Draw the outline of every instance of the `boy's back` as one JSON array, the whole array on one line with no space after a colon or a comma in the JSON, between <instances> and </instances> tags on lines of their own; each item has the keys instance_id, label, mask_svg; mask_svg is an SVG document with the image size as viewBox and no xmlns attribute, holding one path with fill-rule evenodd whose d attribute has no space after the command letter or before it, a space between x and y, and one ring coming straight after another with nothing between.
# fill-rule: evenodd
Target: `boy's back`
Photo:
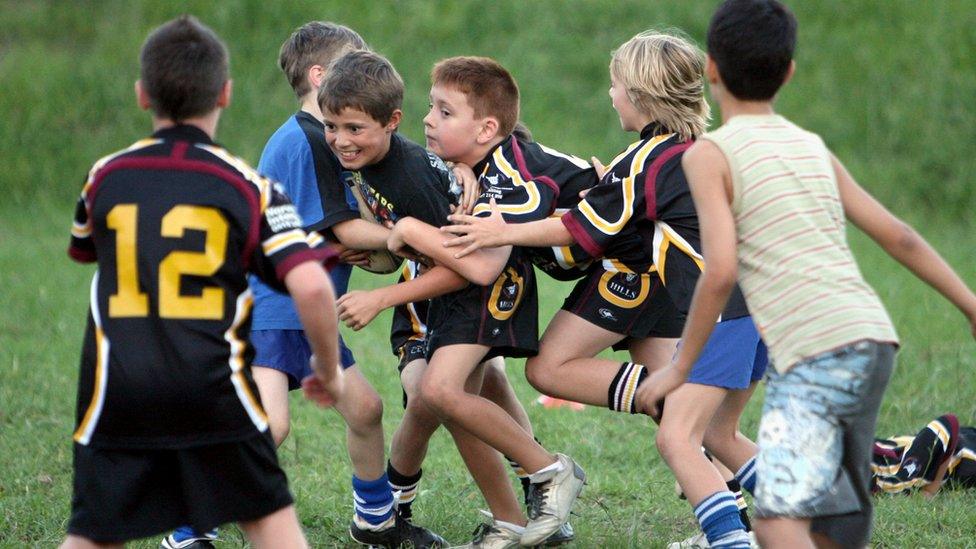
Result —
<instances>
[{"instance_id":1,"label":"boy's back","mask_svg":"<svg viewBox=\"0 0 976 549\"><path fill-rule=\"evenodd\" d=\"M78 205L69 253L78 260L99 262L99 270L92 283L92 305L85 342L78 405L78 428L74 438L80 443L123 448L170 448L240 439L268 427L248 368L253 352L247 341L252 300L244 275L251 270L279 289L285 272L311 255L295 208L263 178L210 140L204 132L192 126L177 126L159 131L122 152L99 161L93 168Z\"/></svg>"},{"instance_id":2,"label":"boy's back","mask_svg":"<svg viewBox=\"0 0 976 549\"><path fill-rule=\"evenodd\" d=\"M718 145L729 164L733 190L731 209L735 218L738 242L739 280L757 325L772 353L774 364L783 371L800 359L863 339L897 343L897 338L888 316L876 294L864 281L846 241L845 217L829 152L819 137L798 127L779 115L740 115L732 118L719 129L702 137Z\"/></svg>"}]
</instances>

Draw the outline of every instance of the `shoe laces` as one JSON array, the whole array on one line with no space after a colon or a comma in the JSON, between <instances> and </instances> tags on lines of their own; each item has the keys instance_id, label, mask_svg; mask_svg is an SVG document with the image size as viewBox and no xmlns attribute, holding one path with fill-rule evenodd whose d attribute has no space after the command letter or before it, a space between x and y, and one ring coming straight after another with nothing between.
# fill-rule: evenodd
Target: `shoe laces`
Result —
<instances>
[{"instance_id":1,"label":"shoe laces","mask_svg":"<svg viewBox=\"0 0 976 549\"><path fill-rule=\"evenodd\" d=\"M528 517L533 520L539 517L547 503L552 483L551 481L546 481L542 483L530 483L529 490L527 510Z\"/></svg>"},{"instance_id":2,"label":"shoe laces","mask_svg":"<svg viewBox=\"0 0 976 549\"><path fill-rule=\"evenodd\" d=\"M472 535L472 543L476 544L482 542L491 534L499 531L493 524L487 523L482 523L475 529Z\"/></svg>"}]
</instances>

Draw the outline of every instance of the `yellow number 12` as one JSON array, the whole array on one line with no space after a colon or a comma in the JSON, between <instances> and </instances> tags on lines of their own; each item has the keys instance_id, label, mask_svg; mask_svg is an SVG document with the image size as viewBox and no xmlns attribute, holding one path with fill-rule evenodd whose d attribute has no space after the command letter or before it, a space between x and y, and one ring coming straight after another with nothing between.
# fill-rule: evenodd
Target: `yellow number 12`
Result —
<instances>
[{"instance_id":1,"label":"yellow number 12","mask_svg":"<svg viewBox=\"0 0 976 549\"><path fill-rule=\"evenodd\" d=\"M205 232L204 251L172 251L159 264L159 314L160 318L217 320L224 316L224 292L220 287L205 287L199 296L183 296L180 289L182 275L211 276L224 264L228 232L228 224L219 210L210 207L177 205L163 216L160 233L162 237L181 238L187 229ZM148 315L148 296L139 287L137 256L138 205L132 204L119 204L112 208L106 219L108 228L116 232L117 293L109 297L109 317L144 317Z\"/></svg>"}]
</instances>

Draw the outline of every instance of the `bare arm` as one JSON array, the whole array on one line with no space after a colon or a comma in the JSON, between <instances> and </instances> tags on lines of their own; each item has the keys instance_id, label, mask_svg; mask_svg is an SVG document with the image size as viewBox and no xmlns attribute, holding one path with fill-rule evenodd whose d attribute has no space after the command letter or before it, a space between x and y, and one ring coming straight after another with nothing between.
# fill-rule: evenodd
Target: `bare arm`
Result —
<instances>
[{"instance_id":1,"label":"bare arm","mask_svg":"<svg viewBox=\"0 0 976 549\"><path fill-rule=\"evenodd\" d=\"M453 271L443 266L435 266L417 278L392 285L368 291L349 291L338 299L339 319L352 329L358 331L370 323L379 313L388 308L429 299L462 289L468 285L468 281Z\"/></svg>"},{"instance_id":2,"label":"bare arm","mask_svg":"<svg viewBox=\"0 0 976 549\"><path fill-rule=\"evenodd\" d=\"M402 243L431 259L438 265L442 265L462 276L476 285L485 286L493 283L503 269L511 252L511 246L504 246L496 249L482 250L463 258L458 258L449 250L442 245L444 234L435 227L413 218L402 218L396 225L390 239L391 248L396 254L398 245Z\"/></svg>"},{"instance_id":3,"label":"bare arm","mask_svg":"<svg viewBox=\"0 0 976 549\"><path fill-rule=\"evenodd\" d=\"M352 219L338 223L332 227L332 232L343 246L357 250L386 250L387 240L390 234L390 230L384 226L361 219Z\"/></svg>"},{"instance_id":4,"label":"bare arm","mask_svg":"<svg viewBox=\"0 0 976 549\"><path fill-rule=\"evenodd\" d=\"M293 300L315 358L311 363L312 369L334 400L341 396L343 384L342 372L339 366L338 325L335 303L335 294L329 277L319 265L313 262L305 262L291 269L285 276L284 282Z\"/></svg>"},{"instance_id":5,"label":"bare arm","mask_svg":"<svg viewBox=\"0 0 976 549\"><path fill-rule=\"evenodd\" d=\"M857 183L838 159L832 156L832 161L845 214L852 223L862 230L892 257L907 268L919 278L935 289L958 308L968 319L972 333L976 338L976 297L957 274L935 250L910 226L895 216L863 189Z\"/></svg>"},{"instance_id":6,"label":"bare arm","mask_svg":"<svg viewBox=\"0 0 976 549\"><path fill-rule=\"evenodd\" d=\"M639 409L656 416L660 411L656 409L659 400L685 381L692 367L699 356L727 302L736 281L737 269L735 224L731 209L731 178L726 161L715 145L707 141L700 141L685 152L682 162L698 215L705 267L698 280L682 335L681 346L672 364L654 373L640 388L637 395Z\"/></svg>"},{"instance_id":7,"label":"bare arm","mask_svg":"<svg viewBox=\"0 0 976 549\"><path fill-rule=\"evenodd\" d=\"M506 223L493 198L490 203L491 213L490 217L477 217L469 215L453 214L448 219L456 224L442 227L441 231L461 235L443 242L445 247L465 246L462 250L456 253L454 257L461 258L479 249L511 245L533 247L566 246L575 242L571 234L558 217L552 217L541 220L523 223Z\"/></svg>"}]
</instances>

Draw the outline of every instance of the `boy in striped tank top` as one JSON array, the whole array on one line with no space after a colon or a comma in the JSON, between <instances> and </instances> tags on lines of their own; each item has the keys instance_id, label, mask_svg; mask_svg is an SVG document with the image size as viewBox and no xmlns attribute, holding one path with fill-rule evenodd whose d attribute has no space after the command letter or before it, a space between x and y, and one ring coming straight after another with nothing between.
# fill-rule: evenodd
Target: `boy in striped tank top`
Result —
<instances>
[{"instance_id":1,"label":"boy in striped tank top","mask_svg":"<svg viewBox=\"0 0 976 549\"><path fill-rule=\"evenodd\" d=\"M891 373L897 337L885 309L861 275L845 239L845 216L875 240L884 250L956 305L967 317L976 335L976 296L923 239L865 192L815 134L803 130L773 112L774 94L793 75L796 20L790 11L774 0L729 0L719 7L709 26L706 74L722 114L723 126L703 137L686 152L682 161L699 215L703 250L708 266L698 283L683 336L683 344L672 365L653 374L647 385L655 397L665 395L684 381L737 280L770 352L775 371L770 372L758 439L757 532L762 547L808 547L812 544L863 548L871 534L870 467L872 440L880 402Z\"/></svg>"}]
</instances>

